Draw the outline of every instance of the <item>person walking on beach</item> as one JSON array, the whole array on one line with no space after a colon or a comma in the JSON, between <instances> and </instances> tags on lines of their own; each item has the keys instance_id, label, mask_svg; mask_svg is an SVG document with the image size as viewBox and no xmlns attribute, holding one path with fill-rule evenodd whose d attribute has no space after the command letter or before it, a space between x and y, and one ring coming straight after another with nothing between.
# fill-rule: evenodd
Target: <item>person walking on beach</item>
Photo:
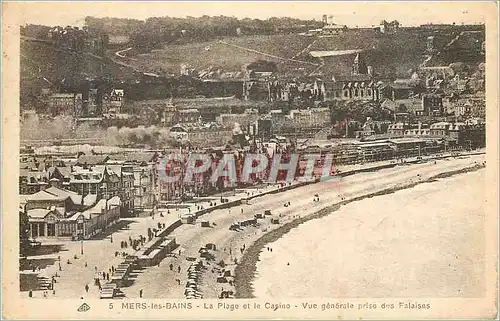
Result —
<instances>
[{"instance_id":1,"label":"person walking on beach","mask_svg":"<svg viewBox=\"0 0 500 321\"><path fill-rule=\"evenodd\" d=\"M85 290L88 294L89 288L89 287L87 283L85 286Z\"/></svg>"},{"instance_id":2,"label":"person walking on beach","mask_svg":"<svg viewBox=\"0 0 500 321\"><path fill-rule=\"evenodd\" d=\"M173 270L173 266L172 262L169 266L171 272Z\"/></svg>"},{"instance_id":3,"label":"person walking on beach","mask_svg":"<svg viewBox=\"0 0 500 321\"><path fill-rule=\"evenodd\" d=\"M140 289L139 294L140 298L144 297L143 296L143 291L144 290Z\"/></svg>"},{"instance_id":4,"label":"person walking on beach","mask_svg":"<svg viewBox=\"0 0 500 321\"><path fill-rule=\"evenodd\" d=\"M179 265L178 269L178 273L182 272L181 271L181 267Z\"/></svg>"}]
</instances>

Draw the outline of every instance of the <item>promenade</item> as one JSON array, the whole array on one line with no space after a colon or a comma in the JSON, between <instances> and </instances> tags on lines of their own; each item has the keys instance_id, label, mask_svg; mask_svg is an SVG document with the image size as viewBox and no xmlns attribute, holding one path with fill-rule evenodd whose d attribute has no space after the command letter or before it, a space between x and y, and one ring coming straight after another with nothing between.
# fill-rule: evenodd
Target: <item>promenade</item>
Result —
<instances>
[{"instance_id":1,"label":"promenade","mask_svg":"<svg viewBox=\"0 0 500 321\"><path fill-rule=\"evenodd\" d=\"M154 216L146 216L123 218L116 224L103 233L89 240L80 241L62 240L43 241L43 245L60 245L62 250L57 253L28 257L37 266L41 267L34 272L28 270L20 271L25 274L37 274L41 276L50 278L57 274L54 295L51 290L46 296L63 298L90 297L99 298L99 288L93 284L97 273L111 273L111 268L116 266L124 260L122 253L131 254L136 252L130 245L130 240L138 239L140 235L148 238L148 228L158 229L158 223L164 224L166 228L179 220L180 216L197 212L197 206L201 206L205 209L220 207L220 194L200 199L195 202L179 204L177 208L159 209ZM279 186L267 186L262 188L237 189L233 195L225 195L222 197L232 202L277 190ZM45 266L36 264L37 261L54 261L54 264ZM33 291L33 297L43 297L43 291ZM122 242L127 242L127 248L121 248ZM89 292L85 291L85 285L89 285ZM218 204L210 206L210 202ZM116 251L121 254L115 256ZM27 296L27 292L21 294Z\"/></svg>"},{"instance_id":2,"label":"promenade","mask_svg":"<svg viewBox=\"0 0 500 321\"><path fill-rule=\"evenodd\" d=\"M237 189L234 195L224 196L229 202L225 204L220 204L220 196L199 199L196 203L183 203L183 208L173 209L162 209L153 216L120 219L119 223L104 234L93 239L83 241L83 255L81 254L82 242L64 241L56 242L63 246L64 250L54 254L39 257L35 259L56 259L55 264L42 267L39 274L50 278L57 273L54 295L50 290L46 297L71 298L84 297L99 298L99 288L93 284L97 272L111 274L112 266L116 267L123 259L122 255L115 256L116 252L131 254L135 251L129 246L124 250L120 243L136 239L141 235L146 236L148 228L158 228L158 223L165 224L166 228L178 221L181 216L189 213L197 214L197 206L201 205L205 210L210 208L210 201L216 202L211 211L200 217L195 224L183 224L170 234L180 245L175 256L165 258L160 265L144 269L134 276L134 281L131 286L122 288L127 297L138 297L141 289L145 298L184 298L184 285L187 278L186 271L190 263L186 258L199 256L198 250L209 242L217 245L216 263L223 259L227 263L241 260L245 249L259 237L282 224L312 213L345 198L352 198L394 184L402 184L415 179L418 173L431 175L444 171L469 165L474 160L480 161L485 156L473 156L462 159L441 160L407 166L399 166L378 171L348 176L279 192L279 186L270 186L262 188ZM280 225L271 225L268 220L262 220L260 227L248 227L242 232L229 231L229 226L235 222L250 218L267 209L271 210L275 217L279 217ZM221 290L230 288L216 284L217 271L209 269L202 277L201 288L205 298L217 297ZM342 174L347 174L351 171L365 170L395 165L394 160L374 163L338 167ZM209 228L202 228L199 223L204 220L217 224ZM320 194L321 202L311 202L315 194ZM33 297L44 297L44 292L35 291ZM288 189L302 184L295 182ZM173 272L169 269L171 263L174 267ZM290 201L291 207L283 207ZM233 207L221 209L223 205ZM27 291L20 294L27 297ZM88 283L89 291L84 290Z\"/></svg>"}]
</instances>

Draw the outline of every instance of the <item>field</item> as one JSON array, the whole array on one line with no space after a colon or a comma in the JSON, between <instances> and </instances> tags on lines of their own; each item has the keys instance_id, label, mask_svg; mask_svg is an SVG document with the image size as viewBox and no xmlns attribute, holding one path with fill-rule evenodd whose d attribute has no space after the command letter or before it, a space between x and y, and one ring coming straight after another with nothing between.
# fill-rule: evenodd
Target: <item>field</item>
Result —
<instances>
[{"instance_id":1,"label":"field","mask_svg":"<svg viewBox=\"0 0 500 321\"><path fill-rule=\"evenodd\" d=\"M134 73L128 68L120 66L106 59L88 54L77 53L65 50L56 49L54 45L48 42L26 40L22 40L20 48L20 66L21 98L24 100L32 96L38 95L40 88L50 88L55 89L63 80L66 85L71 84L77 86L84 78L104 77L125 80L130 79L134 79Z\"/></svg>"},{"instance_id":2,"label":"field","mask_svg":"<svg viewBox=\"0 0 500 321\"><path fill-rule=\"evenodd\" d=\"M318 37L295 35L249 36L227 38L201 43L195 43L179 45L169 45L148 54L141 54L134 57L129 63L135 66L152 71L156 69L178 74L181 64L187 64L198 70L202 70L212 67L221 67L227 71L241 70L242 66L259 59L275 61L282 72L295 75L308 74L315 70L320 71L325 75L334 74L343 74L350 72L354 55L349 55L338 57L327 57L322 60L310 57L309 51L361 49L365 50L365 61L381 74L396 74L400 76L407 75L409 69L416 68L424 59L426 37L417 33L402 31L395 35L377 35L371 30L351 30L346 33L330 37ZM321 64L325 65L318 69Z\"/></svg>"},{"instance_id":3,"label":"field","mask_svg":"<svg viewBox=\"0 0 500 321\"><path fill-rule=\"evenodd\" d=\"M303 68L313 71L317 62L309 58L305 63L285 61L292 58L315 40L311 37L292 35L275 35L273 36L249 36L229 38L200 43L193 43L181 45L167 45L162 49L146 54L139 54L128 62L132 65L153 71L159 69L173 73L179 73L181 64L187 64L200 71L212 67L221 67L227 71L240 71L243 65L262 59L276 62L285 71Z\"/></svg>"},{"instance_id":4,"label":"field","mask_svg":"<svg viewBox=\"0 0 500 321\"><path fill-rule=\"evenodd\" d=\"M100 77L124 80L133 80L138 77L134 71L164 74L179 74L181 65L186 63L200 72L209 68L220 68L226 71L241 71L245 65L260 59L276 62L281 74L295 77L313 74L322 74L327 77L350 74L355 54L330 57L314 58L309 55L309 51L327 51L361 49L366 64L373 67L375 74L381 78L406 77L426 59L427 39L429 35L438 36L440 40L435 49L439 51L427 65L447 65L451 62L464 60L474 63L484 61L484 56L480 53L481 45L484 40L484 32L478 31L461 33L455 30L435 31L412 29L401 29L396 34L388 35L377 34L374 30L360 30L349 30L342 34L329 37L322 37L298 35L283 35L227 37L199 43L165 44L163 48L150 53L133 55L133 49L128 53L132 56L122 59L115 55L113 51L108 52L109 58L104 59L87 54L79 54L55 48L53 44L39 41L23 40L21 44L21 82L22 98L36 95L39 90L64 79L66 83L77 83L86 78ZM120 61L121 65L115 62Z\"/></svg>"}]
</instances>

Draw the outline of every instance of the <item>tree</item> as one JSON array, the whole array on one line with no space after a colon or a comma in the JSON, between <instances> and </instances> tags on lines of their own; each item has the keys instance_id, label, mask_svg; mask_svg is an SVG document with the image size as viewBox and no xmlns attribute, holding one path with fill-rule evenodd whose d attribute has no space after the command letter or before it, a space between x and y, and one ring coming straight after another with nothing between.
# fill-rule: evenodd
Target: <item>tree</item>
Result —
<instances>
[{"instance_id":1,"label":"tree","mask_svg":"<svg viewBox=\"0 0 500 321\"><path fill-rule=\"evenodd\" d=\"M276 63L271 61L261 60L257 60L247 66L247 70L253 70L259 72L267 72L271 71L272 72L276 72L278 69Z\"/></svg>"},{"instance_id":2,"label":"tree","mask_svg":"<svg viewBox=\"0 0 500 321\"><path fill-rule=\"evenodd\" d=\"M29 231L30 230L29 223L29 217L27 213L26 205L25 204L24 208L19 210L19 230L20 252L20 256L25 258L28 254L30 248Z\"/></svg>"}]
</instances>

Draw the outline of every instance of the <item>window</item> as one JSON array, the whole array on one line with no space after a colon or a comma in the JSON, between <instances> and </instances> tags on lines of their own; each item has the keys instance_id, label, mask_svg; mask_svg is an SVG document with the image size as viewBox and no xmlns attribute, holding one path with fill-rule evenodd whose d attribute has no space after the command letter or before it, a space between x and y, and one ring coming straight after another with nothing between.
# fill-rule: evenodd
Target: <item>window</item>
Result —
<instances>
[{"instance_id":1,"label":"window","mask_svg":"<svg viewBox=\"0 0 500 321\"><path fill-rule=\"evenodd\" d=\"M344 93L344 97L348 97L348 90L345 90Z\"/></svg>"},{"instance_id":2,"label":"window","mask_svg":"<svg viewBox=\"0 0 500 321\"><path fill-rule=\"evenodd\" d=\"M367 91L367 95L371 96L372 94L372 93L371 89L368 89Z\"/></svg>"},{"instance_id":3,"label":"window","mask_svg":"<svg viewBox=\"0 0 500 321\"><path fill-rule=\"evenodd\" d=\"M358 95L358 89L356 88L354 92L355 97L359 96Z\"/></svg>"}]
</instances>

